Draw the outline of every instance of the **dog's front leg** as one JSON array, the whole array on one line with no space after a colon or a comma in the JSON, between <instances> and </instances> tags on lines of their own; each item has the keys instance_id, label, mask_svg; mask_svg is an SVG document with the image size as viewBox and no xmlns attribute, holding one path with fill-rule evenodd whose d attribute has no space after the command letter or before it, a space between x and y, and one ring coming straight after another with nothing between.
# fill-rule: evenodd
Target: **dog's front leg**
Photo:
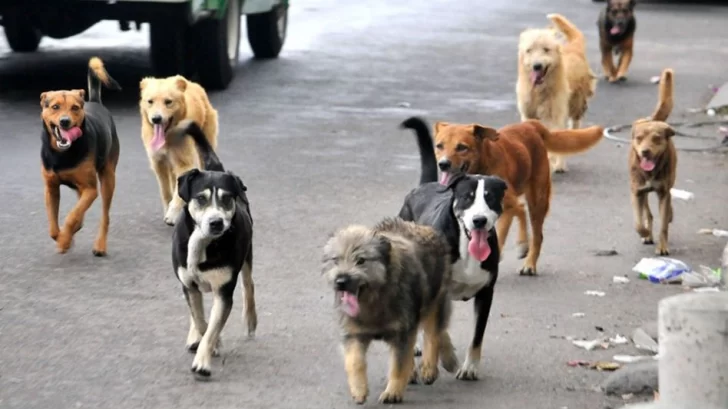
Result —
<instances>
[{"instance_id":1,"label":"dog's front leg","mask_svg":"<svg viewBox=\"0 0 728 409\"><path fill-rule=\"evenodd\" d=\"M641 237L643 244L653 244L652 231L647 229L644 218L645 213L645 209L648 205L646 193L639 193L633 192L631 197L633 210L634 224L635 229L639 236ZM648 208L646 212L650 212Z\"/></svg>"},{"instance_id":2,"label":"dog's front leg","mask_svg":"<svg viewBox=\"0 0 728 409\"><path fill-rule=\"evenodd\" d=\"M47 216L49 224L49 235L53 240L57 240L60 230L58 220L60 197L60 186L57 181L46 175L45 175L45 204Z\"/></svg>"},{"instance_id":3,"label":"dog's front leg","mask_svg":"<svg viewBox=\"0 0 728 409\"><path fill-rule=\"evenodd\" d=\"M671 196L668 190L659 190L658 193L660 217L661 221L659 241L655 253L662 256L669 255L668 242L668 232L669 226L672 216Z\"/></svg>"},{"instance_id":4,"label":"dog's front leg","mask_svg":"<svg viewBox=\"0 0 728 409\"><path fill-rule=\"evenodd\" d=\"M235 283L233 280L232 285L227 285L214 291L213 305L211 311L209 324L199 344L191 369L196 374L205 377L209 377L211 373L211 360L218 343L221 332L228 318L232 308L233 302L233 292Z\"/></svg>"},{"instance_id":5,"label":"dog's front leg","mask_svg":"<svg viewBox=\"0 0 728 409\"><path fill-rule=\"evenodd\" d=\"M474 301L475 325L473 338L466 359L461 368L456 374L456 378L460 380L477 380L479 376L478 371L482 354L482 343L492 304L494 293L494 284L490 283L487 287L480 290L476 296Z\"/></svg>"},{"instance_id":6,"label":"dog's front leg","mask_svg":"<svg viewBox=\"0 0 728 409\"><path fill-rule=\"evenodd\" d=\"M412 374L414 363L414 346L417 334L416 329L390 342L390 357L388 382L384 392L379 396L379 403L393 404L402 402L405 389L408 384ZM423 357L427 356L427 346L423 351ZM427 336L424 341L427 342Z\"/></svg>"},{"instance_id":7,"label":"dog's front leg","mask_svg":"<svg viewBox=\"0 0 728 409\"><path fill-rule=\"evenodd\" d=\"M612 47L603 44L600 48L601 56L601 61L605 78L610 82L616 81L616 69L614 65L613 57L612 52Z\"/></svg>"},{"instance_id":8,"label":"dog's front leg","mask_svg":"<svg viewBox=\"0 0 728 409\"><path fill-rule=\"evenodd\" d=\"M627 72L633 56L633 40L629 38L622 47L622 52L619 58L618 67L616 74L615 73L616 80L626 80L627 76Z\"/></svg>"},{"instance_id":9,"label":"dog's front leg","mask_svg":"<svg viewBox=\"0 0 728 409\"><path fill-rule=\"evenodd\" d=\"M79 199L64 221L64 225L58 236L57 243L57 248L60 253L65 253L71 246L73 235L81 228L85 214L99 194L95 183L93 185L83 186L77 186L79 194ZM96 182L95 177L94 182Z\"/></svg>"},{"instance_id":10,"label":"dog's front leg","mask_svg":"<svg viewBox=\"0 0 728 409\"><path fill-rule=\"evenodd\" d=\"M190 327L186 343L186 348L191 352L197 351L200 341L207 330L208 325L205 319L202 293L196 288L188 288L183 285L183 292L188 304L190 315Z\"/></svg>"},{"instance_id":11,"label":"dog's front leg","mask_svg":"<svg viewBox=\"0 0 728 409\"><path fill-rule=\"evenodd\" d=\"M151 164L159 186L160 197L163 205L163 211L166 216L172 198L172 191L173 187L176 182L174 179L169 166L164 159L155 160L151 158Z\"/></svg>"},{"instance_id":12,"label":"dog's front leg","mask_svg":"<svg viewBox=\"0 0 728 409\"><path fill-rule=\"evenodd\" d=\"M360 339L356 337L347 337L343 342L343 348L345 369L347 376L347 380L351 396L357 404L364 404L368 395L367 370L366 353L369 345L369 341Z\"/></svg>"}]
</instances>

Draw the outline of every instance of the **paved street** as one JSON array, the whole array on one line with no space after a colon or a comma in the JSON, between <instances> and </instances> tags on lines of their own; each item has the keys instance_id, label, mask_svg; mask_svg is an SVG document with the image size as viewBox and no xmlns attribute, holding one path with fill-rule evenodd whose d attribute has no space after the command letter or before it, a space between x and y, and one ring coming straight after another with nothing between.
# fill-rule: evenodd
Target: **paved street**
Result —
<instances>
[{"instance_id":1,"label":"paved street","mask_svg":"<svg viewBox=\"0 0 728 409\"><path fill-rule=\"evenodd\" d=\"M242 61L230 90L209 95L220 114L219 154L226 167L241 175L247 185L255 223L255 277L259 322L256 339L245 339L238 286L234 310L223 334L223 355L215 360L211 382L195 382L189 370L193 357L183 349L188 327L187 308L171 266L171 227L164 225L157 185L139 137L138 79L147 73L147 31L121 33L114 22L105 22L70 40L44 40L38 55L11 55L0 35L0 144L0 252L0 409L82 408L115 409L351 408L331 307L333 298L319 273L320 248L331 230L354 221L371 224L398 211L403 198L419 179L419 160L413 135L397 127L408 116L500 126L519 120L515 104L516 48L518 32L529 26L545 26L547 12L562 12L586 32L591 67L600 73L595 22L601 5L584 0L383 1L293 0L287 42L279 61L254 62L246 40L242 40ZM632 227L625 148L605 139L594 150L569 159L570 173L557 176L537 277L520 277L513 242L507 245L485 341L480 381L463 383L444 371L433 386L409 386L404 405L425 408L504 408L593 409L621 407L622 398L609 398L594 390L607 374L566 366L568 359L610 359L615 353L636 354L630 345L603 351L584 351L559 336L597 338L601 326L607 335L629 335L634 327L656 318L658 299L682 290L634 279L631 268L642 257L653 256L653 247L641 245ZM85 88L86 62L91 55L102 56L110 73L126 88L123 92L104 91L104 100L114 114L122 144L107 259L93 258L91 251L100 215L100 199L93 205L70 253L59 256L48 234L39 166L39 93L52 88ZM726 82L728 6L656 4L639 4L635 54L627 84L600 83L584 124L623 124L652 112L658 89L649 80L667 66L675 69L676 106L671 120L679 120L687 109L707 102L710 84ZM695 234L700 227L728 228L728 161L724 155L680 152L676 187L695 193L694 202L674 201L675 221L669 230L672 255L691 264L717 266L725 240ZM388 361L385 347L376 344L369 352L370 408L384 387ZM450 331L462 360L472 333L471 304L457 303ZM73 206L76 194L62 189L61 218ZM612 276L628 274L632 282L613 285ZM595 250L617 250L614 257L596 257ZM587 290L605 291L604 298L584 295Z\"/></svg>"}]
</instances>

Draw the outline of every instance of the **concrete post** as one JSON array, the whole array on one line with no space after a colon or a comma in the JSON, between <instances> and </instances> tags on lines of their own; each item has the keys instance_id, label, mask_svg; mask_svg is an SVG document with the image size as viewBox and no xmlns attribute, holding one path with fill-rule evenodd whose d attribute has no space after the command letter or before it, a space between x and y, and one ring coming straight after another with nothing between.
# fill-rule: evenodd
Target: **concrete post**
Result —
<instances>
[{"instance_id":1,"label":"concrete post","mask_svg":"<svg viewBox=\"0 0 728 409\"><path fill-rule=\"evenodd\" d=\"M660 301L658 318L659 324L659 386L660 398L658 402L624 407L631 409L682 409L686 408L705 409L728 409L728 293L723 292L715 293L688 293L669 297Z\"/></svg>"}]
</instances>

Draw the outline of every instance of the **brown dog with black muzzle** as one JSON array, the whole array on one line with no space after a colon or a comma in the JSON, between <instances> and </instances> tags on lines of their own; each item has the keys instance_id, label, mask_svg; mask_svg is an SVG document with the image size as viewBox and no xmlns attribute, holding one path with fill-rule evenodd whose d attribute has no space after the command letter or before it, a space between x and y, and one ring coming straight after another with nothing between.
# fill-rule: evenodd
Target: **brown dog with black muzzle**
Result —
<instances>
[{"instance_id":1,"label":"brown dog with black muzzle","mask_svg":"<svg viewBox=\"0 0 728 409\"><path fill-rule=\"evenodd\" d=\"M537 261L540 254L543 238L543 225L549 209L551 194L551 176L548 152L560 154L572 154L588 150L601 140L604 128L597 126L580 129L550 130L536 119L496 129L475 124L455 124L440 122L435 123L435 151L441 173L441 183L446 184L451 172L463 171L468 173L498 176L508 184L502 204L504 210L496 225L497 235L501 252L514 217L519 220L519 233L518 238L519 258L527 258L520 270L520 275L535 275ZM529 240L524 203L528 206L532 234Z\"/></svg>"},{"instance_id":2,"label":"brown dog with black muzzle","mask_svg":"<svg viewBox=\"0 0 728 409\"><path fill-rule=\"evenodd\" d=\"M97 184L99 180L102 200L102 216L98 234L93 247L93 255L106 256L110 208L115 188L115 170L119 159L120 147L113 118L101 101L101 85L117 90L121 89L117 82L108 75L101 60L93 56L88 63L88 101L84 100L86 93L84 89L49 91L40 94L41 117L43 124L41 139L41 170L45 185L45 202L51 238L56 241L58 251L63 254L71 248L73 235L82 228L85 213L98 196ZM61 185L66 185L77 192L78 201L66 218L63 227L59 227L58 219Z\"/></svg>"},{"instance_id":3,"label":"brown dog with black muzzle","mask_svg":"<svg viewBox=\"0 0 728 409\"><path fill-rule=\"evenodd\" d=\"M633 41L636 28L636 20L634 14L635 0L608 0L606 8L601 11L597 23L600 40L600 50L605 78L610 82L626 81L627 72L633 56ZM619 56L618 66L614 67L613 52Z\"/></svg>"},{"instance_id":4,"label":"brown dog with black muzzle","mask_svg":"<svg viewBox=\"0 0 728 409\"><path fill-rule=\"evenodd\" d=\"M668 228L673 219L673 213L670 190L674 185L676 179L677 153L671 138L675 133L671 126L664 121L669 117L673 107L673 70L668 68L661 73L658 104L650 117L636 120L633 124L631 146L629 157L631 196L636 230L644 244L653 244L653 216L649 208L648 197L649 192L654 192L658 195L661 224L659 240L655 250L657 255L668 255Z\"/></svg>"}]
</instances>

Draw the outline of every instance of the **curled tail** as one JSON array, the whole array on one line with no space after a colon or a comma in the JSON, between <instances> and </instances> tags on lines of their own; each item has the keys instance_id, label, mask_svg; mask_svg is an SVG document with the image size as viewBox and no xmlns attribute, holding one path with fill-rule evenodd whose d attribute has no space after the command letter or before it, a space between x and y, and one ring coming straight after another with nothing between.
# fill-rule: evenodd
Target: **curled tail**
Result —
<instances>
[{"instance_id":1,"label":"curled tail","mask_svg":"<svg viewBox=\"0 0 728 409\"><path fill-rule=\"evenodd\" d=\"M558 154L574 154L586 151L596 145L602 139L604 128L600 126L591 126L591 127L579 129L567 129L547 131L542 133L546 149L550 152Z\"/></svg>"},{"instance_id":2,"label":"curled tail","mask_svg":"<svg viewBox=\"0 0 728 409\"><path fill-rule=\"evenodd\" d=\"M88 79L89 101L94 102L101 103L101 86L102 84L108 88L114 90L121 90L121 86L110 76L106 70L102 61L99 57L91 57L88 63Z\"/></svg>"},{"instance_id":3,"label":"curled tail","mask_svg":"<svg viewBox=\"0 0 728 409\"><path fill-rule=\"evenodd\" d=\"M662 121L666 121L672 111L674 102L673 97L673 69L667 68L663 70L659 84L659 88L658 101L654 111L650 118L653 120Z\"/></svg>"},{"instance_id":4,"label":"curled tail","mask_svg":"<svg viewBox=\"0 0 728 409\"><path fill-rule=\"evenodd\" d=\"M421 159L421 172L420 185L430 182L437 182L438 178L438 173L432 138L428 126L423 119L416 117L411 117L400 124L400 127L404 129L411 129L415 131Z\"/></svg>"},{"instance_id":5,"label":"curled tail","mask_svg":"<svg viewBox=\"0 0 728 409\"><path fill-rule=\"evenodd\" d=\"M564 34L566 38L569 43L577 43L585 44L584 34L580 31L576 25L575 25L562 15L557 13L552 13L547 15L547 17L557 28L560 31Z\"/></svg>"},{"instance_id":6,"label":"curled tail","mask_svg":"<svg viewBox=\"0 0 728 409\"><path fill-rule=\"evenodd\" d=\"M190 119L179 122L177 126L170 131L168 140L175 144L181 142L186 135L190 135L197 146L203 161L204 170L224 171L224 167L206 137L204 132L196 122Z\"/></svg>"}]
</instances>

